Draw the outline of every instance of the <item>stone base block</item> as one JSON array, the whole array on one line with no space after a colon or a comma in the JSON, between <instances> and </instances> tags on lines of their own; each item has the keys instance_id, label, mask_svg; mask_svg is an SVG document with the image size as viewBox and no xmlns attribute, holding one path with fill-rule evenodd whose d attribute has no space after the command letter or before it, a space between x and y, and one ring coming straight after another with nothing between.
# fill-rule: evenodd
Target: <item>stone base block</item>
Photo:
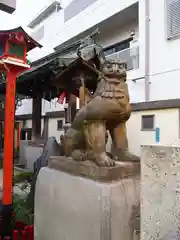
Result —
<instances>
[{"instance_id":1,"label":"stone base block","mask_svg":"<svg viewBox=\"0 0 180 240\"><path fill-rule=\"evenodd\" d=\"M141 165L142 169L141 182L141 240L179 240L180 238L180 146L167 147L169 146L151 145L153 146L145 146L142 148Z\"/></svg>"},{"instance_id":2,"label":"stone base block","mask_svg":"<svg viewBox=\"0 0 180 240\"><path fill-rule=\"evenodd\" d=\"M97 181L79 176L75 176L69 173L59 170L46 167L41 169L36 183L35 206L35 239L38 240L106 240L132 240L134 230L131 225L131 221L133 212L132 210L135 205L139 205L140 198L139 187L140 189L139 176L119 179L119 180L106 183Z\"/></svg>"},{"instance_id":3,"label":"stone base block","mask_svg":"<svg viewBox=\"0 0 180 240\"><path fill-rule=\"evenodd\" d=\"M117 161L115 166L113 167L100 167L98 166L94 163L90 161L84 161L80 162L74 161L71 157L57 156L52 156L51 159L48 164L49 168L51 168L73 174L74 175L80 176L98 181L104 182L115 181L125 178L130 178L134 176L140 175L140 162L134 162Z\"/></svg>"}]
</instances>

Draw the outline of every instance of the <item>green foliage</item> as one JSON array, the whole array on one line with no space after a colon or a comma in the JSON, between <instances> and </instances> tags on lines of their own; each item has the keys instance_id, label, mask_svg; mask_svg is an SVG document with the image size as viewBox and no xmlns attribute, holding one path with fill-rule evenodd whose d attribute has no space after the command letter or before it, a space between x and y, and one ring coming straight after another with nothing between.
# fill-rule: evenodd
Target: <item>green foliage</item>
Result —
<instances>
[{"instance_id":1,"label":"green foliage","mask_svg":"<svg viewBox=\"0 0 180 240\"><path fill-rule=\"evenodd\" d=\"M24 196L23 197L16 194L13 197L13 207L15 215L16 222L17 221L21 221L28 225L33 224L34 219L34 215L32 210L28 202L28 194ZM22 183L26 181L31 182L32 177L33 173L31 172L21 172L14 175L14 185L17 185L18 183Z\"/></svg>"},{"instance_id":2,"label":"green foliage","mask_svg":"<svg viewBox=\"0 0 180 240\"><path fill-rule=\"evenodd\" d=\"M15 220L17 221L21 221L28 225L33 224L34 218L34 214L33 214L31 209L28 206L27 202L27 198L23 198L15 194L13 197L13 208L15 215Z\"/></svg>"},{"instance_id":3,"label":"green foliage","mask_svg":"<svg viewBox=\"0 0 180 240\"><path fill-rule=\"evenodd\" d=\"M4 72L1 72L0 74L0 78L1 82L5 82L6 81L6 77Z\"/></svg>"},{"instance_id":4,"label":"green foliage","mask_svg":"<svg viewBox=\"0 0 180 240\"><path fill-rule=\"evenodd\" d=\"M33 173L31 172L20 172L22 173L16 174L14 176L14 184L22 183L22 182L26 181L31 182Z\"/></svg>"}]
</instances>

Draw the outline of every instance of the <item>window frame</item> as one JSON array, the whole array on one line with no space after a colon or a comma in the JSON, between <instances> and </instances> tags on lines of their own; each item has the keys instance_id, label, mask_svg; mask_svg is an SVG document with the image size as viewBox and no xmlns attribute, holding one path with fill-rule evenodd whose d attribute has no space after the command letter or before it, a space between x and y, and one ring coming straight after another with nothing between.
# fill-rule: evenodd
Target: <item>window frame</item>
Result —
<instances>
[{"instance_id":1,"label":"window frame","mask_svg":"<svg viewBox=\"0 0 180 240\"><path fill-rule=\"evenodd\" d=\"M129 49L130 47L130 43L133 39L133 37L129 37L131 38L128 38L116 43L104 48L103 50L105 55L108 56L115 53L122 51L126 49ZM118 46L123 45L124 44L129 44L129 47L127 48L121 49L123 50L118 50ZM107 51L111 50L112 48L114 50L113 53L107 55L106 52Z\"/></svg>"},{"instance_id":2,"label":"window frame","mask_svg":"<svg viewBox=\"0 0 180 240\"><path fill-rule=\"evenodd\" d=\"M155 129L155 115L153 114L148 114L146 115L141 115L141 131L154 131ZM144 128L143 120L146 118L149 118L147 117L152 117L153 121L153 127L151 128Z\"/></svg>"},{"instance_id":3,"label":"window frame","mask_svg":"<svg viewBox=\"0 0 180 240\"><path fill-rule=\"evenodd\" d=\"M64 120L60 119L58 120L57 121L57 131L59 131L63 130L63 121ZM62 125L61 129L60 127L59 129L59 121L61 121Z\"/></svg>"},{"instance_id":4,"label":"window frame","mask_svg":"<svg viewBox=\"0 0 180 240\"><path fill-rule=\"evenodd\" d=\"M171 19L168 20L169 15L168 10L169 12L168 7L169 7L168 2L170 0L164 0L164 4L165 16L164 14L165 18L165 29L166 39L169 40L170 40L179 36L180 36L180 26L179 29L179 33L177 33L173 34L172 31L172 24L171 22L171 26L169 26L170 22L170 20L172 21L172 19ZM178 1L180 0L176 0ZM170 31L171 29L171 33Z\"/></svg>"}]
</instances>

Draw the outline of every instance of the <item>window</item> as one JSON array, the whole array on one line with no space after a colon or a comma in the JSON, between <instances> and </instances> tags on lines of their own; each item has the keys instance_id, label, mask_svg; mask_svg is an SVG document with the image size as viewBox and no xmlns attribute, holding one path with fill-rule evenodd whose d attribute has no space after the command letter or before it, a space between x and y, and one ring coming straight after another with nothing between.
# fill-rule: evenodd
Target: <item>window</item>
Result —
<instances>
[{"instance_id":1,"label":"window","mask_svg":"<svg viewBox=\"0 0 180 240\"><path fill-rule=\"evenodd\" d=\"M169 39L176 35L180 34L180 0L166 0L166 13L167 21L166 25L167 29L167 38Z\"/></svg>"},{"instance_id":2,"label":"window","mask_svg":"<svg viewBox=\"0 0 180 240\"><path fill-rule=\"evenodd\" d=\"M62 130L63 126L63 120L57 120L57 130Z\"/></svg>"},{"instance_id":3,"label":"window","mask_svg":"<svg viewBox=\"0 0 180 240\"><path fill-rule=\"evenodd\" d=\"M129 38L121 42L115 44L111 46L104 49L104 53L106 57L107 56L116 52L117 52L121 51L130 47L130 43L132 40L132 38Z\"/></svg>"},{"instance_id":4,"label":"window","mask_svg":"<svg viewBox=\"0 0 180 240\"><path fill-rule=\"evenodd\" d=\"M141 129L144 130L154 130L154 115L142 115L141 124Z\"/></svg>"},{"instance_id":5,"label":"window","mask_svg":"<svg viewBox=\"0 0 180 240\"><path fill-rule=\"evenodd\" d=\"M64 10L64 20L65 22L69 20L80 13L81 12L88 7L97 1L99 0L73 0Z\"/></svg>"},{"instance_id":6,"label":"window","mask_svg":"<svg viewBox=\"0 0 180 240\"><path fill-rule=\"evenodd\" d=\"M131 56L130 46L130 42L131 42L133 38L129 38L125 40L109 47L104 49L104 53L108 58L116 60L121 60L126 62L126 70L132 70L133 68L133 58ZM135 63L140 62L137 59L139 58L137 58ZM137 55L138 57L138 54Z\"/></svg>"}]
</instances>

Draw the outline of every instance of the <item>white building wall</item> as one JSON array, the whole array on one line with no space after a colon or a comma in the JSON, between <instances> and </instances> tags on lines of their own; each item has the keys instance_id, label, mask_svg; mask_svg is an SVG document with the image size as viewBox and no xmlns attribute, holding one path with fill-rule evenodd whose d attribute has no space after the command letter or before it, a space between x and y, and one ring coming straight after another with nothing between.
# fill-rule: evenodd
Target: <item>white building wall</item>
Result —
<instances>
[{"instance_id":1,"label":"white building wall","mask_svg":"<svg viewBox=\"0 0 180 240\"><path fill-rule=\"evenodd\" d=\"M26 121L25 119L25 124L24 128L32 128L32 119L27 119ZM45 120L41 119L41 134L42 134L44 126L44 121Z\"/></svg>"},{"instance_id":2,"label":"white building wall","mask_svg":"<svg viewBox=\"0 0 180 240\"><path fill-rule=\"evenodd\" d=\"M179 137L179 109L166 109L162 110L157 110L133 112L132 113L131 117L127 123L127 131L128 135L129 147L130 151L140 156L141 152L141 146L143 145L147 145L156 144L155 137L155 131L142 131L141 128L141 116L144 115L155 115L155 129L156 127L160 128L160 144L165 145L167 145L180 144Z\"/></svg>"},{"instance_id":3,"label":"white building wall","mask_svg":"<svg viewBox=\"0 0 180 240\"><path fill-rule=\"evenodd\" d=\"M179 109L166 109L162 110L149 110L136 112L132 112L131 117L127 123L127 132L129 147L129 151L139 156L141 155L141 145L149 145L156 144L155 137L155 130L147 131L141 130L141 115L155 115L155 129L156 127L160 128L160 143L158 144L165 145L180 145L180 136L179 113ZM49 118L48 127L48 137L54 136L59 143L60 137L65 132L62 130L57 130L57 121L62 119L64 123L65 122L64 118ZM26 127L31 129L32 125L32 120L26 120ZM111 140L110 135L107 146L107 151L110 151L111 147ZM44 123L42 118L42 132Z\"/></svg>"},{"instance_id":4,"label":"white building wall","mask_svg":"<svg viewBox=\"0 0 180 240\"><path fill-rule=\"evenodd\" d=\"M36 31L40 26L44 25L45 32L44 37L40 42L44 47L41 49L36 49L30 52L29 57L31 60L35 60L44 56L49 53L49 47L53 48L53 43L56 32L59 26L56 29L56 25L57 21L60 25L64 19L62 18L63 12L61 11L56 13L35 28ZM131 30L135 30L136 38L139 38L139 33L138 20L131 22L127 23L124 27L116 28L113 27L106 32L104 30L98 37L98 42L101 46L106 47L122 41L130 37ZM142 62L140 57L141 64L140 68L142 71L138 70L134 70L128 71L127 76L129 87L131 102L138 102L144 95L144 83L141 81L140 83L136 84L131 80L135 78L143 76L142 75L144 60ZM63 106L57 103L57 100L54 100L50 103L42 99L42 116L47 112L63 110ZM23 104L16 112L17 115L26 114L32 114L32 99L27 99L23 100ZM136 94L138 90L141 94Z\"/></svg>"},{"instance_id":5,"label":"white building wall","mask_svg":"<svg viewBox=\"0 0 180 240\"><path fill-rule=\"evenodd\" d=\"M48 129L48 136L51 137L51 136L55 137L58 142L60 141L60 137L63 133L64 134L63 128L62 130L57 130L57 121L59 120L63 120L63 123L65 123L65 119L63 118L49 118Z\"/></svg>"},{"instance_id":6,"label":"white building wall","mask_svg":"<svg viewBox=\"0 0 180 240\"><path fill-rule=\"evenodd\" d=\"M53 52L53 48L62 43L63 43L72 38L101 22L121 11L138 1L136 0L121 0L117 5L117 0L110 0L112 1L104 0L99 0L88 7L71 19L64 23L64 9L60 10L59 12L55 13L50 17L37 26L34 30L37 30L40 26L44 25L44 37L39 42L43 45L43 49L35 49L30 52L28 56L31 61L34 61L48 54ZM69 0L67 1L63 0L62 3L62 7L65 8L71 1Z\"/></svg>"},{"instance_id":7,"label":"white building wall","mask_svg":"<svg viewBox=\"0 0 180 240\"><path fill-rule=\"evenodd\" d=\"M150 39L149 47L150 51L150 70L149 74L150 80L150 84L149 88L150 92L150 101L157 100L175 98L179 98L179 76L180 68L179 61L180 51L179 46L180 42L180 38L178 37L167 40L166 35L166 15L165 0L150 0L149 5L150 19L149 17ZM53 50L53 47L62 43L81 33L91 27L113 15L119 12L130 5L136 2L135 0L126 0L121 1L117 4L116 0L109 1L107 0L99 0L71 19L64 23L64 14L62 10L54 15L51 19L47 20L43 23L45 27L45 35L42 41L44 45L44 53L50 53L49 49ZM130 94L131 102L138 102L145 101L145 85L144 81L145 71L145 45L146 41L145 32L145 5L146 1L142 0L139 0L139 31L137 31L138 26L135 22L121 28L111 31L107 31L106 36L100 37L100 41L104 47L110 45L127 37L130 30L135 29L140 47L140 68L137 70L129 71L127 75ZM36 49L37 55L31 52L31 56L35 59L42 57L41 50ZM137 78L141 78L135 83L131 80Z\"/></svg>"},{"instance_id":8,"label":"white building wall","mask_svg":"<svg viewBox=\"0 0 180 240\"><path fill-rule=\"evenodd\" d=\"M121 11L134 3L138 1L136 0L124 0L118 1L118 5L116 0L110 0L112 1L106 0L99 0L93 4L77 15L63 24L59 30L57 41L57 45L62 43L81 33L90 28Z\"/></svg>"},{"instance_id":9,"label":"white building wall","mask_svg":"<svg viewBox=\"0 0 180 240\"><path fill-rule=\"evenodd\" d=\"M150 80L150 101L176 98L180 98L180 80L180 64L179 60L180 52L180 38L178 37L168 40L166 38L166 31L165 0L150 0L149 4L150 20L149 18L150 36L150 70L149 74ZM137 1L131 0L125 0L118 2L115 0L110 1L106 0L99 0L79 14L65 23L61 24L63 20L63 12L58 16L62 20L55 23L53 21L46 24L46 30L51 38L44 39L45 46L52 45L52 41L57 42L53 45L55 46L68 40L98 23L102 21L132 4ZM130 94L131 102L140 102L145 101L145 85L144 81L145 71L145 43L146 45L145 28L145 0L139 0L139 18L138 25L136 22L130 23L120 29L109 31L103 36L99 38L99 42L105 47L126 38L132 29L136 31L136 33L140 47L140 68L137 70L128 71L127 75ZM156 114L156 127L160 127L160 139L162 144L172 144L178 142L179 136L179 120L178 109L167 110L150 111ZM148 110L143 112L133 112L131 118L128 123L128 133L130 150L139 155L142 144L151 144L155 143L155 131L141 131L141 114L149 114ZM57 124L52 122L48 125L51 126L48 133L54 134L58 141L60 135L56 128ZM51 104L48 111L57 111L57 107L61 106L60 105ZM51 35L51 30L54 31L55 27L59 22L58 30ZM131 81L136 78L141 78L135 82ZM34 58L40 58L41 56L37 54ZM52 36L56 36L51 42ZM54 119L50 121L58 121Z\"/></svg>"},{"instance_id":10,"label":"white building wall","mask_svg":"<svg viewBox=\"0 0 180 240\"><path fill-rule=\"evenodd\" d=\"M139 17L138 21L139 27L138 41L139 45L139 69L135 70L129 71L127 75L128 80L128 84L130 96L130 101L135 103L136 102L141 102L145 101L145 85L144 81L145 73L145 47L146 49L145 42L145 19L146 15L145 12L146 4L145 6L146 1L142 0L139 0ZM134 82L131 80L135 79L139 79L137 78L141 79Z\"/></svg>"},{"instance_id":11,"label":"white building wall","mask_svg":"<svg viewBox=\"0 0 180 240\"><path fill-rule=\"evenodd\" d=\"M25 122L25 128L32 128L32 120L31 119L27 119Z\"/></svg>"},{"instance_id":12,"label":"white building wall","mask_svg":"<svg viewBox=\"0 0 180 240\"><path fill-rule=\"evenodd\" d=\"M28 57L30 61L34 61L47 55L55 51L52 49L56 46L55 45L57 34L59 30L59 28L64 22L64 17L63 10L58 11L60 12L54 12L50 17L46 19L32 30L32 32L36 33L36 31L38 31L42 26L44 29L44 31L43 38L39 40L40 39L37 39L39 43L43 46L41 49L37 48L34 49L28 53Z\"/></svg>"},{"instance_id":13,"label":"white building wall","mask_svg":"<svg viewBox=\"0 0 180 240\"><path fill-rule=\"evenodd\" d=\"M180 86L180 60L179 62L180 50L179 46L180 44L180 36L175 37L167 41L166 34L166 1L162 0L150 0L150 60L150 100L168 99L175 98L180 98L180 92L179 90Z\"/></svg>"},{"instance_id":14,"label":"white building wall","mask_svg":"<svg viewBox=\"0 0 180 240\"><path fill-rule=\"evenodd\" d=\"M42 100L42 111L41 115L43 116L46 115L44 114L48 112L59 111L63 111L64 109L62 104L57 103L57 99L54 99L50 102L43 99ZM16 110L16 114L17 116L19 115L28 114L32 114L32 99L26 99L22 100L22 105Z\"/></svg>"},{"instance_id":15,"label":"white building wall","mask_svg":"<svg viewBox=\"0 0 180 240\"><path fill-rule=\"evenodd\" d=\"M53 137L51 136L55 137L58 142L60 141L60 137L63 133L64 135L64 130L62 129L63 130L58 130L57 127L57 121L62 119L63 123L65 123L65 119L63 118L49 118L48 121L48 137ZM32 119L28 119L24 122L26 123L24 127L27 128L32 128ZM41 122L41 135L43 132L44 124L44 120L42 117Z\"/></svg>"}]
</instances>

